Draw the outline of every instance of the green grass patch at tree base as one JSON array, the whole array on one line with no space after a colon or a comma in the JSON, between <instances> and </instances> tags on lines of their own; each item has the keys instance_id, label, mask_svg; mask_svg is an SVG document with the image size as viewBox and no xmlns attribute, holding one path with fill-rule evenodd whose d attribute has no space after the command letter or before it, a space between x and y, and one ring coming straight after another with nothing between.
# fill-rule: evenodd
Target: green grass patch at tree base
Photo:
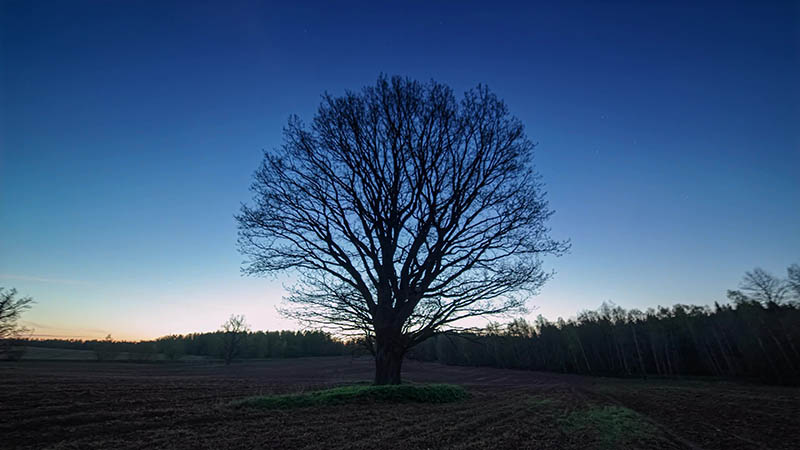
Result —
<instances>
[{"instance_id":1,"label":"green grass patch at tree base","mask_svg":"<svg viewBox=\"0 0 800 450\"><path fill-rule=\"evenodd\" d=\"M469 393L460 386L445 384L430 384L426 385L405 384L380 386L366 385L354 385L296 394L257 396L235 401L232 405L242 407L252 407L266 409L282 409L355 403L445 403L463 400L469 397Z\"/></svg>"}]
</instances>

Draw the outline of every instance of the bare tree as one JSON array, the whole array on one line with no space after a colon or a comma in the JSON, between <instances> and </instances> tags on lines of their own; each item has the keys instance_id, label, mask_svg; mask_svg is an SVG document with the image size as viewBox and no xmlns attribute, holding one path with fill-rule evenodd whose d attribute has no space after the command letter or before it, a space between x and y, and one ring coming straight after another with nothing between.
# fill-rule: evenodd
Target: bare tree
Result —
<instances>
[{"instance_id":1,"label":"bare tree","mask_svg":"<svg viewBox=\"0 0 800 450\"><path fill-rule=\"evenodd\" d=\"M449 87L432 81L426 85L403 77L381 77L375 85L337 97L326 94L310 127L296 117L289 119L282 148L266 153L252 185L253 205L243 205L238 217L240 251L248 258L242 271L248 274L267 274L293 269L300 275L282 312L308 325L363 335L376 359L375 384L399 384L403 356L408 349L456 321L470 317L523 311L527 297L535 293L551 275L542 269L540 255L561 255L569 244L552 240L545 222L551 216L541 182L532 165L533 147L518 120L509 114L506 105L483 85L469 91L458 102Z\"/></svg>"},{"instance_id":2,"label":"bare tree","mask_svg":"<svg viewBox=\"0 0 800 450\"><path fill-rule=\"evenodd\" d=\"M221 330L223 334L223 355L226 365L229 365L239 353L241 349L241 345L250 329L246 323L244 315L233 315L222 325Z\"/></svg>"},{"instance_id":3,"label":"bare tree","mask_svg":"<svg viewBox=\"0 0 800 450\"><path fill-rule=\"evenodd\" d=\"M103 340L99 340L94 343L95 345L94 350L97 361L108 361L116 359L119 353L115 348L115 342L111 334L107 334Z\"/></svg>"},{"instance_id":4,"label":"bare tree","mask_svg":"<svg viewBox=\"0 0 800 450\"><path fill-rule=\"evenodd\" d=\"M17 297L17 290L12 288L8 290L0 286L0 355L10 355L12 341L27 331L27 328L21 326L18 322L23 312L30 308L33 302L32 297Z\"/></svg>"},{"instance_id":5,"label":"bare tree","mask_svg":"<svg viewBox=\"0 0 800 450\"><path fill-rule=\"evenodd\" d=\"M755 268L754 270L746 272L740 285L740 290L749 298L763 303L767 303L771 302L779 304L783 302L789 292L789 286L786 281L776 277L760 268Z\"/></svg>"},{"instance_id":6,"label":"bare tree","mask_svg":"<svg viewBox=\"0 0 800 450\"><path fill-rule=\"evenodd\" d=\"M800 265L796 264L791 264L787 269L787 283L793 295L796 302L800 302Z\"/></svg>"}]
</instances>

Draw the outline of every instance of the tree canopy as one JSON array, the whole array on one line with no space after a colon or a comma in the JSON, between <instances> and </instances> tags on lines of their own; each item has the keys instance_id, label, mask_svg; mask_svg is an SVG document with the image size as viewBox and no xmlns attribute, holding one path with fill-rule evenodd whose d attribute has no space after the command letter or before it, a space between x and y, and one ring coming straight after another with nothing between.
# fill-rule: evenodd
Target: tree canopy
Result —
<instances>
[{"instance_id":1,"label":"tree canopy","mask_svg":"<svg viewBox=\"0 0 800 450\"><path fill-rule=\"evenodd\" d=\"M248 257L243 270L250 275L296 270L300 280L293 286L284 313L312 325L363 335L376 356L376 383L399 382L400 364L405 351L452 323L468 317L522 311L526 301L551 275L542 268L541 255L561 255L569 244L551 239L546 223L551 214L540 179L532 164L534 144L526 137L522 123L510 114L506 105L484 86L467 91L459 102L449 87L436 82L422 83L405 78L380 76L375 85L339 97L326 94L310 125L293 116L285 129L283 147L266 152L252 184L253 202L243 206L238 217L240 251Z\"/></svg>"}]
</instances>

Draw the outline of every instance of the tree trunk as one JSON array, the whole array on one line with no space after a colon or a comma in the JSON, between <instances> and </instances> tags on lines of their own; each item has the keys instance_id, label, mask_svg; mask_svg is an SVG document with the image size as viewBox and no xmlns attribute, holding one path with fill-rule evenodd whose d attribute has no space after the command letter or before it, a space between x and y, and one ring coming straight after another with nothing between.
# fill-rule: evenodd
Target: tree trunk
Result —
<instances>
[{"instance_id":1,"label":"tree trunk","mask_svg":"<svg viewBox=\"0 0 800 450\"><path fill-rule=\"evenodd\" d=\"M589 373L591 374L592 370L587 357L583 346L579 335L575 331L575 335L577 340L586 365Z\"/></svg>"},{"instance_id":2,"label":"tree trunk","mask_svg":"<svg viewBox=\"0 0 800 450\"><path fill-rule=\"evenodd\" d=\"M649 339L651 348L651 352L653 357L657 375L662 377L662 372L661 365L659 361L659 356L655 346L655 338L653 334L650 334Z\"/></svg>"},{"instance_id":3,"label":"tree trunk","mask_svg":"<svg viewBox=\"0 0 800 450\"><path fill-rule=\"evenodd\" d=\"M633 323L631 323L631 330L633 335L633 339L638 358L641 374L643 378L647 378L647 374L642 355L639 345L635 327Z\"/></svg>"},{"instance_id":4,"label":"tree trunk","mask_svg":"<svg viewBox=\"0 0 800 450\"><path fill-rule=\"evenodd\" d=\"M712 331L715 338L720 349L723 358L728 369L728 374L731 376L735 376L736 372L735 368L732 362L732 355L730 355L723 342L717 329L716 325L712 325Z\"/></svg>"},{"instance_id":5,"label":"tree trunk","mask_svg":"<svg viewBox=\"0 0 800 450\"><path fill-rule=\"evenodd\" d=\"M665 349L665 358L666 362L667 374L670 375L677 374L677 368L673 371L673 366L671 361L669 345L670 341L670 335L667 335L666 338L664 347Z\"/></svg>"},{"instance_id":6,"label":"tree trunk","mask_svg":"<svg viewBox=\"0 0 800 450\"><path fill-rule=\"evenodd\" d=\"M375 376L374 385L397 385L401 383L401 369L403 358L405 351L404 347L398 341L379 337L376 337L375 364Z\"/></svg>"},{"instance_id":7,"label":"tree trunk","mask_svg":"<svg viewBox=\"0 0 800 450\"><path fill-rule=\"evenodd\" d=\"M761 321L763 325L775 343L784 359L792 372L795 373L795 369L791 359L789 358L788 354L784 350L783 346L769 327Z\"/></svg>"}]
</instances>

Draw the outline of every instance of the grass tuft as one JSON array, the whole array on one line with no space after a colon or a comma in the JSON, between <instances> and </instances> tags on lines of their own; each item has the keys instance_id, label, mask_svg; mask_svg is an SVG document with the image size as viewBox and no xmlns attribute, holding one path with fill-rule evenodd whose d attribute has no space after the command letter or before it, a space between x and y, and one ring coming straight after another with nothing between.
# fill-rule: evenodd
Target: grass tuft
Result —
<instances>
[{"instance_id":1,"label":"grass tuft","mask_svg":"<svg viewBox=\"0 0 800 450\"><path fill-rule=\"evenodd\" d=\"M304 393L281 395L255 396L235 401L233 406L246 407L253 407L265 409L283 409L344 404L349 403L445 403L459 401L469 397L468 392L459 386L444 384L432 384L424 385L405 384L401 385L387 385L383 386L361 385L346 386Z\"/></svg>"},{"instance_id":2,"label":"grass tuft","mask_svg":"<svg viewBox=\"0 0 800 450\"><path fill-rule=\"evenodd\" d=\"M529 406L537 409L541 408L545 408L558 405L558 402L554 398L547 397L540 395L536 395L532 396L528 396L525 401Z\"/></svg>"},{"instance_id":3,"label":"grass tuft","mask_svg":"<svg viewBox=\"0 0 800 450\"><path fill-rule=\"evenodd\" d=\"M562 420L562 428L567 434L578 433L582 434L587 433L595 436L598 440L601 448L606 448L610 449L628 447L636 442L647 441L657 437L658 433L657 429L643 417L634 411L624 407L607 405L574 411Z\"/></svg>"}]
</instances>

